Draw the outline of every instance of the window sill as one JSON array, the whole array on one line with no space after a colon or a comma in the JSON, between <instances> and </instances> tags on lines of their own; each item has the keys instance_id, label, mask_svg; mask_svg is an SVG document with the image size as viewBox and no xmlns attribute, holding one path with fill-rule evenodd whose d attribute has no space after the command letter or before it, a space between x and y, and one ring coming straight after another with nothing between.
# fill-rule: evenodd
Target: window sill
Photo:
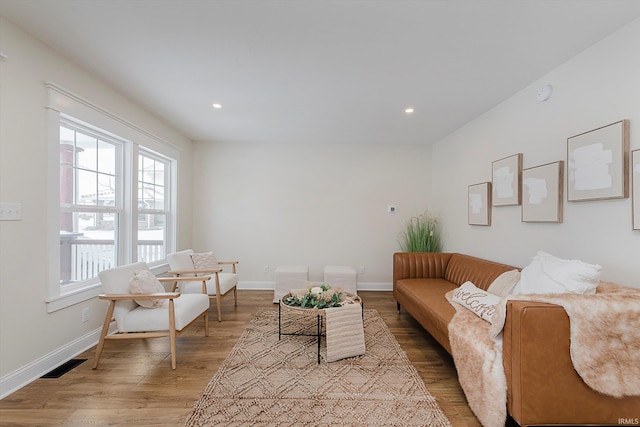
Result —
<instances>
[{"instance_id":1,"label":"window sill","mask_svg":"<svg viewBox=\"0 0 640 427\"><path fill-rule=\"evenodd\" d=\"M50 298L45 300L47 307L47 312L52 313L54 312L96 297L103 292L101 283L95 283L81 289L69 292L59 296ZM168 264L164 263L154 266L150 266L150 270L156 275L160 275L169 271Z\"/></svg>"},{"instance_id":2,"label":"window sill","mask_svg":"<svg viewBox=\"0 0 640 427\"><path fill-rule=\"evenodd\" d=\"M47 312L50 313L63 309L75 304L97 297L101 293L102 289L100 282L84 288L45 300L47 304Z\"/></svg>"}]
</instances>

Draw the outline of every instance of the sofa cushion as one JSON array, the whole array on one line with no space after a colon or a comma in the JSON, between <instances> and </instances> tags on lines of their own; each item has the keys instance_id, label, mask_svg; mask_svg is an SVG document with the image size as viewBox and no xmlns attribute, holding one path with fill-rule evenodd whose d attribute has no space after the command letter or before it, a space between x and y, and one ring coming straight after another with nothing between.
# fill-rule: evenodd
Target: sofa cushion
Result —
<instances>
[{"instance_id":1,"label":"sofa cushion","mask_svg":"<svg viewBox=\"0 0 640 427\"><path fill-rule=\"evenodd\" d=\"M503 273L494 280L488 288L487 291L495 295L502 297L513 293L513 290L520 280L521 276L521 272L516 269Z\"/></svg>"},{"instance_id":2,"label":"sofa cushion","mask_svg":"<svg viewBox=\"0 0 640 427\"><path fill-rule=\"evenodd\" d=\"M598 283L601 266L594 264L588 264L578 260L569 260L561 259L540 250L532 259L531 263L523 269L520 281L514 290L515 294L573 293L582 294L594 294Z\"/></svg>"},{"instance_id":3,"label":"sofa cushion","mask_svg":"<svg viewBox=\"0 0 640 427\"><path fill-rule=\"evenodd\" d=\"M451 351L448 336L448 325L455 313L455 309L445 298L446 293L457 288L456 285L443 279L403 279L396 282L396 289L397 299L408 312L449 352Z\"/></svg>"},{"instance_id":4,"label":"sofa cushion","mask_svg":"<svg viewBox=\"0 0 640 427\"><path fill-rule=\"evenodd\" d=\"M447 266L444 278L445 279L457 285L461 285L467 281L471 281L477 287L481 289L486 290L499 275L507 271L512 271L514 267L462 254L453 254Z\"/></svg>"}]
</instances>

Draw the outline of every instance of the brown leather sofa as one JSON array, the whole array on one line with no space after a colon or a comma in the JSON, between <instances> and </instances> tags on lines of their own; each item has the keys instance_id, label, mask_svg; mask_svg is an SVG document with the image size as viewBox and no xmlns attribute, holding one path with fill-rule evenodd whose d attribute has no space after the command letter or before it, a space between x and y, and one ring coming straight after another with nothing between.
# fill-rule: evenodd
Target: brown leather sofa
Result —
<instances>
[{"instance_id":1,"label":"brown leather sofa","mask_svg":"<svg viewBox=\"0 0 640 427\"><path fill-rule=\"evenodd\" d=\"M507 409L512 418L521 426L548 425L618 425L640 418L640 397L615 398L598 393L586 385L573 368L569 345L569 318L562 307L547 303L519 301L509 301L503 337L503 361L507 382ZM451 354L448 336L448 324L456 311L445 298L446 293L469 280L478 287L486 290L498 275L515 267L457 253L394 253L393 294L398 304L408 312Z\"/></svg>"}]
</instances>

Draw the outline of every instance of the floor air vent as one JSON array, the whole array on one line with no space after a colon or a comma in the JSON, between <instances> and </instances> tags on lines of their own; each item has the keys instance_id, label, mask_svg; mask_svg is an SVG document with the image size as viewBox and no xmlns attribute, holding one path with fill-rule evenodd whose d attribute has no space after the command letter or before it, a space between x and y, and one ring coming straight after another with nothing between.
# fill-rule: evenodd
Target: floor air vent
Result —
<instances>
[{"instance_id":1,"label":"floor air vent","mask_svg":"<svg viewBox=\"0 0 640 427\"><path fill-rule=\"evenodd\" d=\"M58 378L60 377L74 368L79 365L86 361L88 359L72 359L52 370L41 377L42 378Z\"/></svg>"}]
</instances>

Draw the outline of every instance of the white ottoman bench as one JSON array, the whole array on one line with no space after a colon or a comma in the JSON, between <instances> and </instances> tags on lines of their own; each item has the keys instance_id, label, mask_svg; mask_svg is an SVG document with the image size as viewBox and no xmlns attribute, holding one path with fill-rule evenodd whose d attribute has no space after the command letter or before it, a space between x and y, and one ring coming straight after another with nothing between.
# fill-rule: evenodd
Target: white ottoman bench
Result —
<instances>
[{"instance_id":1,"label":"white ottoman bench","mask_svg":"<svg viewBox=\"0 0 640 427\"><path fill-rule=\"evenodd\" d=\"M278 266L275 271L275 285L273 302L278 304L281 298L293 289L301 289L308 280L308 267L299 265L286 265L284 266Z\"/></svg>"},{"instance_id":2,"label":"white ottoman bench","mask_svg":"<svg viewBox=\"0 0 640 427\"><path fill-rule=\"evenodd\" d=\"M341 287L344 291L357 294L357 273L355 268L350 266L339 266L331 265L324 268L324 283L330 286Z\"/></svg>"}]
</instances>

